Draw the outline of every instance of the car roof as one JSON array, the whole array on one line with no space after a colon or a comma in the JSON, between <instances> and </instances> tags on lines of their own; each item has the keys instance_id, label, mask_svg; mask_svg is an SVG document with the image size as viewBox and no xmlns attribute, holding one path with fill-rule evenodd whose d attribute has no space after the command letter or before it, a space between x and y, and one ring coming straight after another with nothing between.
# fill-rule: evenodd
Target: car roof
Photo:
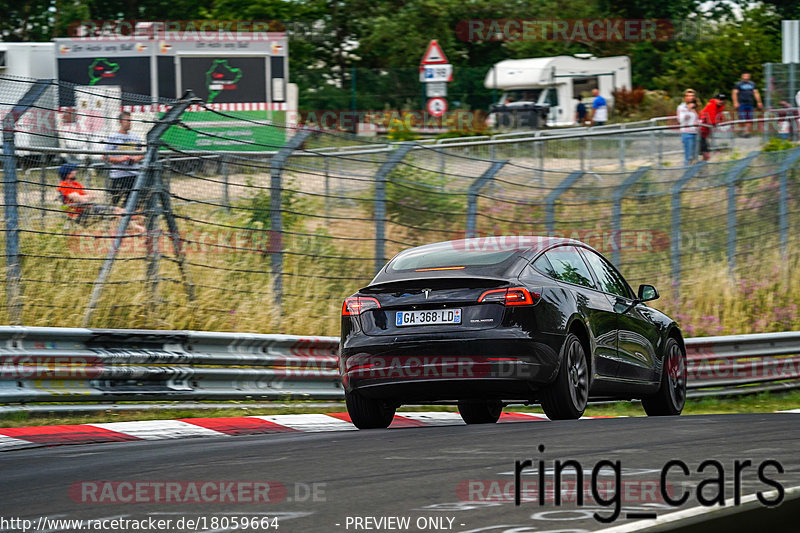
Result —
<instances>
[{"instance_id":1,"label":"car roof","mask_svg":"<svg viewBox=\"0 0 800 533\"><path fill-rule=\"evenodd\" d=\"M491 236L462 239L440 242L430 244L408 249L400 253L427 248L433 250L446 247L475 252L515 251L522 253L535 254L557 245L572 244L595 250L590 246L575 239L559 237L527 235L522 236L516 235L508 235L506 236Z\"/></svg>"}]
</instances>

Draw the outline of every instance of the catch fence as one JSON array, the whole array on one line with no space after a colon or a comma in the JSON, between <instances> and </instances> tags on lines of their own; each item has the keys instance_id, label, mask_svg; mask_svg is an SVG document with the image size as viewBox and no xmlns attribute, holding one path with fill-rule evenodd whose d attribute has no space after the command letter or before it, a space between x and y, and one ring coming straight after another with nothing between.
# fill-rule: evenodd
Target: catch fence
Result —
<instances>
[{"instance_id":1,"label":"catch fence","mask_svg":"<svg viewBox=\"0 0 800 533\"><path fill-rule=\"evenodd\" d=\"M679 132L669 118L618 127L516 133L474 138L387 143L282 123L267 110L240 112L202 103L188 94L177 102L143 103L132 117L137 146L121 146L108 140L118 125L115 114L133 98L126 94L106 117L77 109L77 126L65 127L58 104L61 87L57 82L2 79L0 105L4 113L4 214L2 238L7 262L6 303L0 310L0 321L29 326L49 326L336 333L342 298L368 283L386 260L409 246L477 236L481 247L503 246L496 236L555 235L581 239L610 257L632 284L655 283L663 294L659 307L680 312L696 291L732 278L745 293L759 283L771 282L777 290L769 305L787 315L785 329L797 324L789 289L800 224L799 148L770 152L760 150L778 131L766 127L750 138L736 136L737 123L724 123L714 132L712 159L684 167ZM64 200L58 172L63 158L74 161L83 190L96 196L83 208ZM120 186L120 164L108 161L120 154L144 158L132 167L129 199L114 204L114 190ZM763 119L765 125L787 120L778 116ZM82 142L78 148L65 146L65 139Z\"/></svg>"}]
</instances>

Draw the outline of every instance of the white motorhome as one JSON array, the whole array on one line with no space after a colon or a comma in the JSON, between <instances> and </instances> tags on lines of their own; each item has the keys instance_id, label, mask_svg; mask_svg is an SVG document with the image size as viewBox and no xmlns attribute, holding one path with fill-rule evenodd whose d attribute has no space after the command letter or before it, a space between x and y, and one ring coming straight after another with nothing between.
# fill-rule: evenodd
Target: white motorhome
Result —
<instances>
[{"instance_id":1,"label":"white motorhome","mask_svg":"<svg viewBox=\"0 0 800 533\"><path fill-rule=\"evenodd\" d=\"M549 106L547 117L547 126L569 126L575 124L576 98L580 98L589 108L591 103L591 92L595 87L607 101L609 108L613 108L613 91L620 88L631 89L631 70L629 56L618 56L599 58L586 54L578 54L574 56L560 56L511 60L506 60L496 63L487 73L484 84L486 88L504 91L498 104L506 105L524 102Z\"/></svg>"},{"instance_id":2,"label":"white motorhome","mask_svg":"<svg viewBox=\"0 0 800 533\"><path fill-rule=\"evenodd\" d=\"M38 79L52 79L56 78L55 47L54 43L18 43L0 42L0 118L4 117L14 104L22 98L31 85L21 80ZM53 109L57 103L57 92L53 87L38 105L42 106L25 114L17 126L18 132L15 137L15 143L19 146L52 147L58 146L56 118L56 113ZM20 155L26 155L26 151L19 151Z\"/></svg>"}]
</instances>

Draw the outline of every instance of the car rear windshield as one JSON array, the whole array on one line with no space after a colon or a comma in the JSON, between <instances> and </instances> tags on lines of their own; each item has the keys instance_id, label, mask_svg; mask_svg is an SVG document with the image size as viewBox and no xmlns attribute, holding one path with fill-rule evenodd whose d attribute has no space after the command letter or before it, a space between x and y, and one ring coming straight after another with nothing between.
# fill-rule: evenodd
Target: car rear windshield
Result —
<instances>
[{"instance_id":1,"label":"car rear windshield","mask_svg":"<svg viewBox=\"0 0 800 533\"><path fill-rule=\"evenodd\" d=\"M391 271L405 271L412 270L416 271L437 270L460 270L472 267L486 267L501 264L516 254L518 250L484 251L462 250L451 247L433 248L424 247L419 249L409 251L398 256L390 265Z\"/></svg>"}]
</instances>

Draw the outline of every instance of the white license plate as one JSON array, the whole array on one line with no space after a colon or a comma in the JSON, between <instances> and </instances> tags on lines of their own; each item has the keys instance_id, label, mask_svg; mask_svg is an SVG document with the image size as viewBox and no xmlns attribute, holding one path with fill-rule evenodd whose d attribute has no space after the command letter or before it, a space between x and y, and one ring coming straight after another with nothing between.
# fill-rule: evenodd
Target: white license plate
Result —
<instances>
[{"instance_id":1,"label":"white license plate","mask_svg":"<svg viewBox=\"0 0 800 533\"><path fill-rule=\"evenodd\" d=\"M431 325L446 324L461 324L461 309L442 309L440 310L400 311L396 312L396 327L409 326Z\"/></svg>"}]
</instances>

